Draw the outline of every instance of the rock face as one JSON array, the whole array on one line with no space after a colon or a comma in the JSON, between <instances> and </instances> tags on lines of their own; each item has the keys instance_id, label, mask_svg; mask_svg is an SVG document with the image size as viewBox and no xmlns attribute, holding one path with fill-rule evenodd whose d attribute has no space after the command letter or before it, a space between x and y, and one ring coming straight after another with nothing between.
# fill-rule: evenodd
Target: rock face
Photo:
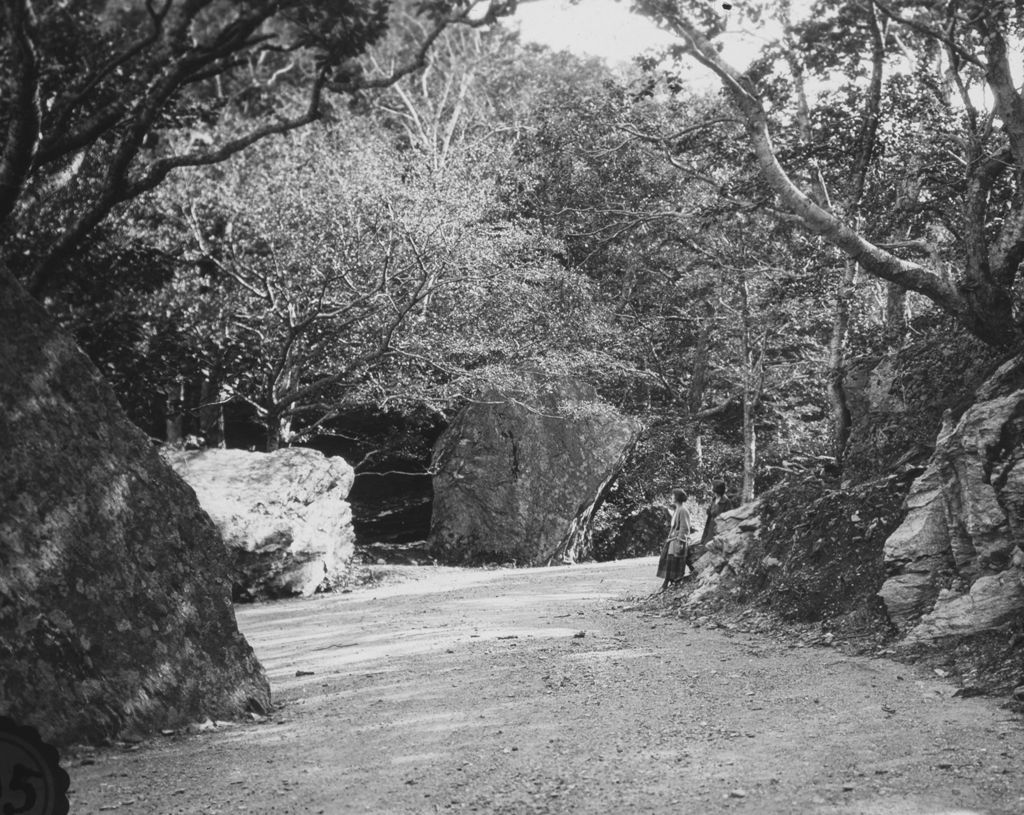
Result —
<instances>
[{"instance_id":1,"label":"rock face","mask_svg":"<svg viewBox=\"0 0 1024 815\"><path fill-rule=\"evenodd\" d=\"M706 550L694 564L697 575L697 586L688 600L692 603L697 603L716 591L724 578L737 574L747 565L748 555L757 538L761 523L759 516L761 501L753 501L721 514L715 519L716 534L707 544Z\"/></svg>"},{"instance_id":2,"label":"rock face","mask_svg":"<svg viewBox=\"0 0 1024 815\"><path fill-rule=\"evenodd\" d=\"M0 593L0 712L39 729L44 738L57 743L94 740L179 725L208 716L221 718L270 706L269 687L261 666L237 629L231 604L225 550L218 532L189 489L159 457L147 437L128 421L111 391L91 363L5 270L0 268Z\"/></svg>"},{"instance_id":3,"label":"rock face","mask_svg":"<svg viewBox=\"0 0 1024 815\"><path fill-rule=\"evenodd\" d=\"M978 391L977 399L956 424L945 421L926 471L916 480L907 499L907 517L886 542L884 556L889 577L879 591L892 622L913 641L980 632L1020 618L1024 613L1024 550L1024 357L1005 363Z\"/></svg>"},{"instance_id":4,"label":"rock face","mask_svg":"<svg viewBox=\"0 0 1024 815\"><path fill-rule=\"evenodd\" d=\"M333 583L343 575L355 549L351 510L346 500L355 477L351 466L340 457L326 457L316 450L294 447L266 453L221 449L198 451L165 451L164 456L178 474L195 490L201 504L219 528L229 550L233 588L236 599L271 598L313 594L321 585Z\"/></svg>"},{"instance_id":5,"label":"rock face","mask_svg":"<svg viewBox=\"0 0 1024 815\"><path fill-rule=\"evenodd\" d=\"M574 560L586 540L596 502L620 469L624 459L637 440L639 425L599 402L593 388L577 383L562 383L529 404L494 392L463 409L437 443L434 456L434 502L431 526L431 547L440 560L452 563L499 561L536 565Z\"/></svg>"}]
</instances>

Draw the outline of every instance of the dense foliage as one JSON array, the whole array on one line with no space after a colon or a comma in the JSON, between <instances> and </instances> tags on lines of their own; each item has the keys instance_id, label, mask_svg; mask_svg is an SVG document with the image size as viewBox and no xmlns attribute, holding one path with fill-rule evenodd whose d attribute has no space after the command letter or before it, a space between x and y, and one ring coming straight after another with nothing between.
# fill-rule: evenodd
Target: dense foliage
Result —
<instances>
[{"instance_id":1,"label":"dense foliage","mask_svg":"<svg viewBox=\"0 0 1024 815\"><path fill-rule=\"evenodd\" d=\"M942 0L853 3L842 0L816 0L805 22L795 19L790 0L720 5L683 0L638 0L635 6L680 37L675 53L695 60L720 79L742 133L768 188L770 205L856 262L865 273L922 295L989 344L1019 348L1022 336L1018 270L1024 253L1024 210L1021 205L1020 168L1024 166L1024 100L1012 74L1022 31L1018 5L1008 0ZM744 73L729 63L712 39L728 26L764 25L768 20L777 36Z\"/></svg>"},{"instance_id":2,"label":"dense foliage","mask_svg":"<svg viewBox=\"0 0 1024 815\"><path fill-rule=\"evenodd\" d=\"M882 559L883 544L900 522L902 504L916 470L910 469L847 490L811 475L789 480L784 489L773 490L763 497L758 551L748 558L749 573L736 576L737 589L748 599L759 598L783 618L807 622L825 622L828 627L848 634L877 629L885 616L877 592L885 577Z\"/></svg>"},{"instance_id":3,"label":"dense foliage","mask_svg":"<svg viewBox=\"0 0 1024 815\"><path fill-rule=\"evenodd\" d=\"M927 336L947 336L952 319L989 342L1013 342L1018 216L1015 121L1001 101L988 111L974 88L1001 90L992 39L1016 37L1013 21L993 7L966 21L950 4L820 2L805 20L782 1L742 4L731 24L758 26L766 44L743 76L732 71L708 39L724 32L723 10L711 4L651 1L636 4L680 35L680 47L626 69L522 45L496 22L506 6L469 3L70 3L8 4L5 56L3 259L76 335L117 389L134 420L160 438L271 447L349 437L347 417L414 415L432 429L464 401L490 388L523 388L566 375L592 381L605 401L644 419L646 432L603 512L618 518L684 481L701 499L718 476L747 499L790 475L859 454L846 384L851 364ZM687 54L718 73L728 93L708 92L688 74Z\"/></svg>"}]
</instances>

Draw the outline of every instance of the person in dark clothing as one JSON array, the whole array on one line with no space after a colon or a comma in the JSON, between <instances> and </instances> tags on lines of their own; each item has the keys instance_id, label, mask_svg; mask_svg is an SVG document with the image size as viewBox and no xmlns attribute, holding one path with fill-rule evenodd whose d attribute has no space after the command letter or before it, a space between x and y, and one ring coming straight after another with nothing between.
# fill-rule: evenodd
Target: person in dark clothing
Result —
<instances>
[{"instance_id":1,"label":"person in dark clothing","mask_svg":"<svg viewBox=\"0 0 1024 815\"><path fill-rule=\"evenodd\" d=\"M689 548L688 541L692 528L690 517L684 505L687 498L685 490L677 488L672 491L674 507L669 535L663 547L658 566L657 576L665 579L661 591L667 590L668 586L684 578Z\"/></svg>"},{"instance_id":2,"label":"person in dark clothing","mask_svg":"<svg viewBox=\"0 0 1024 815\"><path fill-rule=\"evenodd\" d=\"M703 550L715 535L715 526L716 518L724 512L734 508L733 502L726 494L726 483L720 480L714 483L712 489L714 493L707 509L707 515L705 525L699 544Z\"/></svg>"}]
</instances>

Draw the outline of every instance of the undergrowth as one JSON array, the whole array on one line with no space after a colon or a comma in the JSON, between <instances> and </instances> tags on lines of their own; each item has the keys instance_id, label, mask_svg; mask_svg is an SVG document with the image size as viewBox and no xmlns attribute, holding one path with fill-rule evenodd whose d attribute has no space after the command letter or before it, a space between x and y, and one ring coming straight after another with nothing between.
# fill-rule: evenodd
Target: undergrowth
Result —
<instances>
[{"instance_id":1,"label":"undergrowth","mask_svg":"<svg viewBox=\"0 0 1024 815\"><path fill-rule=\"evenodd\" d=\"M844 489L812 476L793 481L763 497L758 557L748 557L750 572L736 576L737 587L752 600L771 609L784 619L802 622L828 622L839 628L846 622L886 620L877 593L886 577L883 566L883 546L902 519L901 509L915 469L857 486Z\"/></svg>"}]
</instances>

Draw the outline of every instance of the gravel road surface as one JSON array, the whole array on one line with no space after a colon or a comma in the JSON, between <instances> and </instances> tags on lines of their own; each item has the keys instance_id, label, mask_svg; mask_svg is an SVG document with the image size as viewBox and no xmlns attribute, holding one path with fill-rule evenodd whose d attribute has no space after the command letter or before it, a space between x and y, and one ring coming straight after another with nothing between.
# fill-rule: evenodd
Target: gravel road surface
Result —
<instances>
[{"instance_id":1,"label":"gravel road surface","mask_svg":"<svg viewBox=\"0 0 1024 815\"><path fill-rule=\"evenodd\" d=\"M658 586L653 559L536 570L465 570L425 567L396 570L401 579L347 593L236 608L239 624L267 668L278 709L264 721L205 724L138 744L69 752L64 763L72 778L72 813L418 813L863 813L867 815L947 815L1024 812L1024 722L991 698L954 698L955 685L914 666L844 654L831 648L798 647L795 641L694 624L636 606Z\"/></svg>"}]
</instances>

